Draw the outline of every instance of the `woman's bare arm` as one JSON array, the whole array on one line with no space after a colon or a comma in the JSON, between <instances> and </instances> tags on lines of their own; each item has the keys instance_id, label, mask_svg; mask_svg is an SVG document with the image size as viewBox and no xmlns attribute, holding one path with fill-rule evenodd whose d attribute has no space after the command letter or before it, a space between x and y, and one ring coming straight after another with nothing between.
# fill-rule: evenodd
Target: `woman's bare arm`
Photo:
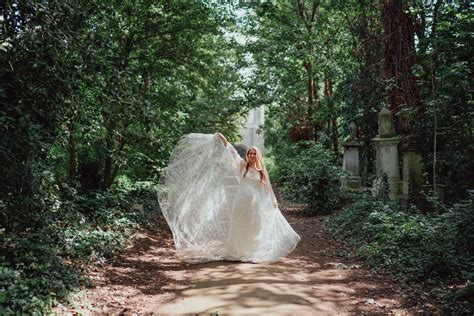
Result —
<instances>
[{"instance_id":1,"label":"woman's bare arm","mask_svg":"<svg viewBox=\"0 0 474 316\"><path fill-rule=\"evenodd\" d=\"M219 137L223 142L226 147L229 143L227 139L225 138L223 134L219 133L217 133Z\"/></svg>"},{"instance_id":2,"label":"woman's bare arm","mask_svg":"<svg viewBox=\"0 0 474 316\"><path fill-rule=\"evenodd\" d=\"M241 158L240 157L238 153L234 147L231 147L231 151L232 155L236 158L240 158L240 172L242 172L244 167L246 166L246 165L245 161ZM226 147L227 147L228 143L229 144L231 143L225 138L223 134L219 133L217 133L219 137L223 142Z\"/></svg>"}]
</instances>

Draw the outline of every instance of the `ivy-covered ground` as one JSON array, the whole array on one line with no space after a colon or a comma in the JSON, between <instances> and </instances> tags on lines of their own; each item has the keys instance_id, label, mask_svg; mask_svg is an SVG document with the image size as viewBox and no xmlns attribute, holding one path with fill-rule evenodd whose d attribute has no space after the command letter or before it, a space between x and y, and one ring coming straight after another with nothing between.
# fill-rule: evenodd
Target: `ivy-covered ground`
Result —
<instances>
[{"instance_id":1,"label":"ivy-covered ground","mask_svg":"<svg viewBox=\"0 0 474 316\"><path fill-rule=\"evenodd\" d=\"M353 258L351 248L342 242L333 239L322 220L322 216L303 216L301 210L305 205L284 202L276 189L284 215L302 238L296 250L287 257L270 265L227 262L215 262L193 265L181 262L174 254L174 245L170 231L163 218L159 218L154 230L142 230L133 237L125 251L110 264L90 267L88 271L92 284L72 297L70 306L58 305L52 310L57 313L73 312L86 313L96 312L121 313L212 313L223 314L234 313L320 315L324 314L368 312L373 313L412 313L433 312L442 308L430 300L429 294L419 288L394 281L390 276L364 268L364 263Z\"/></svg>"}]
</instances>

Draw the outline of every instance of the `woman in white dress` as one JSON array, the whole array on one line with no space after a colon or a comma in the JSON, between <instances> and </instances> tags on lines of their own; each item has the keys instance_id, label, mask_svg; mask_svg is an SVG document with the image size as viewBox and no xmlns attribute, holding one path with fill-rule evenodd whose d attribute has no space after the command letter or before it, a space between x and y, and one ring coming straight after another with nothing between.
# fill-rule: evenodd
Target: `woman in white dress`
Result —
<instances>
[{"instance_id":1,"label":"woman in white dress","mask_svg":"<svg viewBox=\"0 0 474 316\"><path fill-rule=\"evenodd\" d=\"M162 172L158 189L158 199L162 212L171 228L178 256L185 261L192 263L220 260L227 260L249 262L273 262L290 253L301 239L281 214L259 151L256 147L250 147L246 154L246 162L241 158L233 147L220 132L212 135L204 134L188 134L182 138L174 150L168 166Z\"/></svg>"}]
</instances>

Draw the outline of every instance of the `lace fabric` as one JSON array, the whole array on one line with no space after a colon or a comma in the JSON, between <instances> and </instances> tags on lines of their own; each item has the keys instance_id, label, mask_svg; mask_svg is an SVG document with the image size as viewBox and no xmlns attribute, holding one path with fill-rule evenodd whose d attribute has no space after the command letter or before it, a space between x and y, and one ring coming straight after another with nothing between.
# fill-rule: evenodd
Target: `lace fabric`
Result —
<instances>
[{"instance_id":1,"label":"lace fabric","mask_svg":"<svg viewBox=\"0 0 474 316\"><path fill-rule=\"evenodd\" d=\"M226 147L216 134L193 134L186 135L179 141L172 154L168 165L162 172L157 194L161 210L172 231L177 254L182 260L192 263L221 260L237 260L257 262L272 262L292 251L300 239L277 208L276 201L270 182L261 184L258 173L248 172L244 178L240 167L242 160L230 143Z\"/></svg>"}]
</instances>

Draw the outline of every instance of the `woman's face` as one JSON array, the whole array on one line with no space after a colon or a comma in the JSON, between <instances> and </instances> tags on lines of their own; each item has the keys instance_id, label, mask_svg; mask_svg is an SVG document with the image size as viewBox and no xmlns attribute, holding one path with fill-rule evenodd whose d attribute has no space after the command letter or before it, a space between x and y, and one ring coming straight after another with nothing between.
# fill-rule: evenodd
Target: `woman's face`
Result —
<instances>
[{"instance_id":1,"label":"woman's face","mask_svg":"<svg viewBox=\"0 0 474 316\"><path fill-rule=\"evenodd\" d=\"M248 162L252 163L256 162L257 156L256 150L252 149L248 152L247 156Z\"/></svg>"}]
</instances>

